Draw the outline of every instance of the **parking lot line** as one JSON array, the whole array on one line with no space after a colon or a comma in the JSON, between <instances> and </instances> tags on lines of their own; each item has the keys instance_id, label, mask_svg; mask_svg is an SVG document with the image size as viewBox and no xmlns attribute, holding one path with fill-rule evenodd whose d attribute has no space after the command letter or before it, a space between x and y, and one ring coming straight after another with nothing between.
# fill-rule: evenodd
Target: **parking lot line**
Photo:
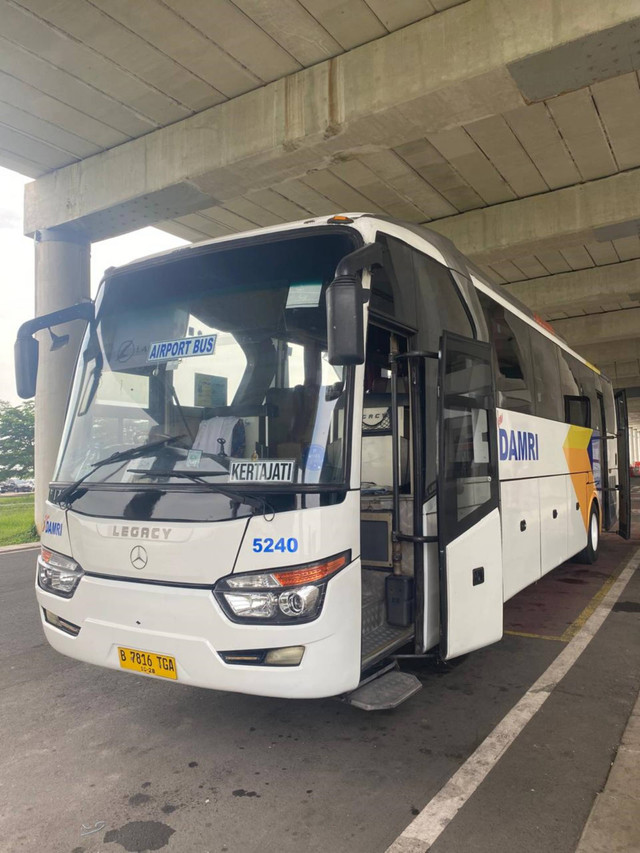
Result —
<instances>
[{"instance_id":1,"label":"parking lot line","mask_svg":"<svg viewBox=\"0 0 640 853\"><path fill-rule=\"evenodd\" d=\"M567 643L575 636L592 614L614 584L620 573L616 573L607 579L576 618L565 630L561 635L551 635L511 630L504 630L505 635L536 639L540 639Z\"/></svg>"},{"instance_id":2,"label":"parking lot line","mask_svg":"<svg viewBox=\"0 0 640 853\"><path fill-rule=\"evenodd\" d=\"M546 670L451 778L430 801L387 850L386 853L426 853L458 813L527 724L534 716L587 647L600 628L637 568L640 557L640 548L634 552L617 577L608 579L594 598L600 596L600 600L594 604L593 598L567 632L581 619L581 625L565 647Z\"/></svg>"},{"instance_id":3,"label":"parking lot line","mask_svg":"<svg viewBox=\"0 0 640 853\"><path fill-rule=\"evenodd\" d=\"M533 633L510 630L505 630L503 633L510 636L515 636L527 638L539 639L563 642L568 642L568 640L564 639L564 634L560 636Z\"/></svg>"},{"instance_id":4,"label":"parking lot line","mask_svg":"<svg viewBox=\"0 0 640 853\"><path fill-rule=\"evenodd\" d=\"M574 621L568 627L563 634L561 638L563 642L568 642L577 634L605 597L621 573L615 573L604 582L602 586Z\"/></svg>"}]
</instances>

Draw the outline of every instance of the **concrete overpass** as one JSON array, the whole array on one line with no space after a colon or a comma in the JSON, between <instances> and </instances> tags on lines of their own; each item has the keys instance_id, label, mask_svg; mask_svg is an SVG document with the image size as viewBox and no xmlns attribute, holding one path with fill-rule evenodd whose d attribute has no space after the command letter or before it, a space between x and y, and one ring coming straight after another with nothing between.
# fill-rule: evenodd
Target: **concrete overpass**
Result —
<instances>
[{"instance_id":1,"label":"concrete overpass","mask_svg":"<svg viewBox=\"0 0 640 853\"><path fill-rule=\"evenodd\" d=\"M49 310L88 294L89 243L150 224L192 240L339 210L371 210L430 225L443 232L497 280L554 323L571 344L606 371L620 387L640 388L640 9L637 0L393 0L136 0L0 0L3 25L0 40L0 163L38 179L26 189L25 232L37 235L37 309ZM38 405L55 410L70 351L53 352L41 375ZM39 469L45 479L58 428L50 418L47 433L37 432ZM640 397L631 406L640 414Z\"/></svg>"}]
</instances>

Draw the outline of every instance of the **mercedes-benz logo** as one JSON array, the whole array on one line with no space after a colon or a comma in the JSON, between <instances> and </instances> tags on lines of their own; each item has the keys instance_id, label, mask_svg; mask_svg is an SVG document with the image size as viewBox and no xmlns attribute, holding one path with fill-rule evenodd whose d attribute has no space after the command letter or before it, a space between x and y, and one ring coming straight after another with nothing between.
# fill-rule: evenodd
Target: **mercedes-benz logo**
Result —
<instances>
[{"instance_id":1,"label":"mercedes-benz logo","mask_svg":"<svg viewBox=\"0 0 640 853\"><path fill-rule=\"evenodd\" d=\"M117 361L122 363L127 361L134 355L135 351L135 346L133 340L127 340L121 344L117 353Z\"/></svg>"},{"instance_id":2,"label":"mercedes-benz logo","mask_svg":"<svg viewBox=\"0 0 640 853\"><path fill-rule=\"evenodd\" d=\"M144 568L148 561L148 554L143 546L138 545L133 548L130 553L130 559L132 566L136 569L140 570Z\"/></svg>"}]
</instances>

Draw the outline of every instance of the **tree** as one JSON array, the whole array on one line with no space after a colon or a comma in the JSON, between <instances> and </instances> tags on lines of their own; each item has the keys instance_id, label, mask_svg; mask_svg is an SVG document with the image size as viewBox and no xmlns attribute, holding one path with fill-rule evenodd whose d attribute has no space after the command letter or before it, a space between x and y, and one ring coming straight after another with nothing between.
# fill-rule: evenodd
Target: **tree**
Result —
<instances>
[{"instance_id":1,"label":"tree","mask_svg":"<svg viewBox=\"0 0 640 853\"><path fill-rule=\"evenodd\" d=\"M0 481L13 477L20 478L29 478L34 476L34 402L30 401L15 407L6 402L0 400Z\"/></svg>"}]
</instances>

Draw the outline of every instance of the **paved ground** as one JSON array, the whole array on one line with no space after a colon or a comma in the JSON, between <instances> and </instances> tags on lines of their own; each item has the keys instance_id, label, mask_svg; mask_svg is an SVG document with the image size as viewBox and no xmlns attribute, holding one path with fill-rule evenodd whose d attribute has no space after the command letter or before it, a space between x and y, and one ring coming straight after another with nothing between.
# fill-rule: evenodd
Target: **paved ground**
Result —
<instances>
[{"instance_id":1,"label":"paved ground","mask_svg":"<svg viewBox=\"0 0 640 853\"><path fill-rule=\"evenodd\" d=\"M638 853L640 849L640 696L639 696L625 731L603 792L599 793L582 836L576 853L609 853L613 850L623 853Z\"/></svg>"},{"instance_id":2,"label":"paved ground","mask_svg":"<svg viewBox=\"0 0 640 853\"><path fill-rule=\"evenodd\" d=\"M211 692L94 668L58 655L45 644L38 621L32 587L34 551L0 554L0 658L4 677L0 721L4 742L0 757L0 849L9 853L109 853L156 850L196 853L320 852L383 853L567 644L639 543L608 535L603 542L601 558L593 568L568 563L507 604L507 634L501 643L469 656L445 674L428 663L414 668L425 688L397 711L370 715L331 701L283 701ZM597 792L602 789L640 685L639 571L589 647L431 849L436 853L519 853L573 853Z\"/></svg>"}]
</instances>

